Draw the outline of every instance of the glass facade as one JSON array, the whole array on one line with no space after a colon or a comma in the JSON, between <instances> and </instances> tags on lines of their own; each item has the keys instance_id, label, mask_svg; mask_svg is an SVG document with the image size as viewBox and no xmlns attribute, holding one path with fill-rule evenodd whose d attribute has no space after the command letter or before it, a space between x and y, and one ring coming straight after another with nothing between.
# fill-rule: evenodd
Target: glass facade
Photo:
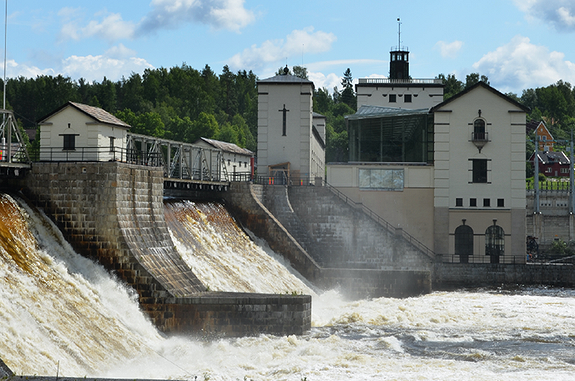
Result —
<instances>
[{"instance_id":1,"label":"glass facade","mask_svg":"<svg viewBox=\"0 0 575 381\"><path fill-rule=\"evenodd\" d=\"M401 115L401 109L396 114L389 112L382 116L375 115L367 117L348 118L348 129L350 162L419 163L433 163L433 116L428 113L415 113L407 115Z\"/></svg>"}]
</instances>

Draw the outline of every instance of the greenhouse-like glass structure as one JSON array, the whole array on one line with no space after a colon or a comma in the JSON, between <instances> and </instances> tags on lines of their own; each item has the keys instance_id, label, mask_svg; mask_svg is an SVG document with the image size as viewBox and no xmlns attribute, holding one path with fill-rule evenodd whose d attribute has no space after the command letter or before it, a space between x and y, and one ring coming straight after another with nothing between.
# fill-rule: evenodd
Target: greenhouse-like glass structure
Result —
<instances>
[{"instance_id":1,"label":"greenhouse-like glass structure","mask_svg":"<svg viewBox=\"0 0 575 381\"><path fill-rule=\"evenodd\" d=\"M413 110L364 105L354 114L346 117L349 140L349 162L409 163L433 163L433 116L428 109L421 109Z\"/></svg>"}]
</instances>

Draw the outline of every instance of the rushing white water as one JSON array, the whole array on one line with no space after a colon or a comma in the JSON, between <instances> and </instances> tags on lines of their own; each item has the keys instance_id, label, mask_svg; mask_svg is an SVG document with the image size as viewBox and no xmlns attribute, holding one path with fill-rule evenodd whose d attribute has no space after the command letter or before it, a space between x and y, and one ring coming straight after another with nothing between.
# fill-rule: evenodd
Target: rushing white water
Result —
<instances>
[{"instance_id":1,"label":"rushing white water","mask_svg":"<svg viewBox=\"0 0 575 381\"><path fill-rule=\"evenodd\" d=\"M315 293L305 281L281 258L270 250L265 250L261 245L257 245L236 224L222 204L210 202L194 202L185 200L175 201L165 202L165 214L172 238L179 253L193 270L195 275L212 291L242 292L283 294L288 293L315 295Z\"/></svg>"},{"instance_id":2,"label":"rushing white water","mask_svg":"<svg viewBox=\"0 0 575 381\"><path fill-rule=\"evenodd\" d=\"M206 341L189 337L162 337L140 312L131 292L97 265L77 255L53 227L32 209L19 207L9 196L0 196L0 356L16 374L56 375L59 363L59 376L86 376L137 378L163 378L201 380L428 380L572 380L575 373L575 291L556 289L483 290L435 293L407 299L382 298L370 300L344 301L335 290L313 297L313 328L307 335L282 337L264 335L252 337Z\"/></svg>"}]
</instances>

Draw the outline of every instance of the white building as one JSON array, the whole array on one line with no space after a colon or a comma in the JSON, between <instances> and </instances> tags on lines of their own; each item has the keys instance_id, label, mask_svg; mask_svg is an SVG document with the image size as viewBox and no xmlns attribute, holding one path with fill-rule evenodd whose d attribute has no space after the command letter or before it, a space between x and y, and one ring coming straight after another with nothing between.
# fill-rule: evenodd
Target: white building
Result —
<instances>
[{"instance_id":1,"label":"white building","mask_svg":"<svg viewBox=\"0 0 575 381\"><path fill-rule=\"evenodd\" d=\"M196 146L212 149L222 150L224 167L230 181L247 181L252 179L254 174L254 153L250 150L240 147L235 144L206 138L200 138L193 144Z\"/></svg>"},{"instance_id":2,"label":"white building","mask_svg":"<svg viewBox=\"0 0 575 381\"><path fill-rule=\"evenodd\" d=\"M40 161L98 161L121 160L125 159L126 137L130 126L103 109L74 102L69 102L64 105L44 118L39 122L40 128Z\"/></svg>"},{"instance_id":3,"label":"white building","mask_svg":"<svg viewBox=\"0 0 575 381\"><path fill-rule=\"evenodd\" d=\"M374 101L376 95L358 97L358 113L347 117L350 156L348 164L327 164L327 181L356 202L362 203L397 228L402 228L448 262L503 263L520 263L525 261L525 131L527 108L482 82L471 87L444 102L437 102L438 97L428 95L418 108L390 107L389 94L398 89L391 80L386 89L388 97L378 95L379 104L359 104L367 99ZM397 78L393 81L403 81L403 89L412 91L425 85L416 81L409 87L411 79ZM373 88L358 85L358 92ZM378 89L374 94L383 94L384 90ZM432 91L442 92L441 86Z\"/></svg>"},{"instance_id":4,"label":"white building","mask_svg":"<svg viewBox=\"0 0 575 381\"><path fill-rule=\"evenodd\" d=\"M258 143L257 164L258 176L269 176L284 180L305 181L314 182L317 177L324 179L325 171L325 118L318 114L313 113L313 104L312 99L314 91L313 82L289 74L285 74L258 81Z\"/></svg>"},{"instance_id":5,"label":"white building","mask_svg":"<svg viewBox=\"0 0 575 381\"><path fill-rule=\"evenodd\" d=\"M414 79L409 76L409 51L404 47L393 48L390 54L390 72L388 78L360 78L355 86L358 108L363 105L368 106L381 106L394 108L415 109L420 109L432 107L442 102L444 85L440 79Z\"/></svg>"}]
</instances>

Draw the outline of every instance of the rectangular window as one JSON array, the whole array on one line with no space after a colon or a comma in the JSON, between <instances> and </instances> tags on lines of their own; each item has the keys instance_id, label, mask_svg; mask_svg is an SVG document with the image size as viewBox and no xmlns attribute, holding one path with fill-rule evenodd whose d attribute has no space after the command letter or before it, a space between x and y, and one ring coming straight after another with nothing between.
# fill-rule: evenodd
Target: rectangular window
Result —
<instances>
[{"instance_id":1,"label":"rectangular window","mask_svg":"<svg viewBox=\"0 0 575 381\"><path fill-rule=\"evenodd\" d=\"M114 152L115 144L115 137L109 137L110 148L110 152Z\"/></svg>"},{"instance_id":2,"label":"rectangular window","mask_svg":"<svg viewBox=\"0 0 575 381\"><path fill-rule=\"evenodd\" d=\"M497 207L504 207L505 203L504 204L504 199L497 199Z\"/></svg>"},{"instance_id":3,"label":"rectangular window","mask_svg":"<svg viewBox=\"0 0 575 381\"><path fill-rule=\"evenodd\" d=\"M484 198L483 201L483 207L490 207L490 199L488 198Z\"/></svg>"},{"instance_id":4,"label":"rectangular window","mask_svg":"<svg viewBox=\"0 0 575 381\"><path fill-rule=\"evenodd\" d=\"M569 168L562 168L561 167L560 172L564 174L566 173L569 173Z\"/></svg>"},{"instance_id":5,"label":"rectangular window","mask_svg":"<svg viewBox=\"0 0 575 381\"><path fill-rule=\"evenodd\" d=\"M546 168L545 173L551 173L552 172L552 168L551 167L547 167L549 168Z\"/></svg>"},{"instance_id":6,"label":"rectangular window","mask_svg":"<svg viewBox=\"0 0 575 381\"><path fill-rule=\"evenodd\" d=\"M404 97L404 102L407 103L411 103L412 101L412 95L410 94L405 94Z\"/></svg>"},{"instance_id":7,"label":"rectangular window","mask_svg":"<svg viewBox=\"0 0 575 381\"><path fill-rule=\"evenodd\" d=\"M477 199L475 198L471 198L470 201L470 207L476 207L477 205Z\"/></svg>"},{"instance_id":8,"label":"rectangular window","mask_svg":"<svg viewBox=\"0 0 575 381\"><path fill-rule=\"evenodd\" d=\"M456 207L462 207L463 205L463 199L461 198L456 198Z\"/></svg>"},{"instance_id":9,"label":"rectangular window","mask_svg":"<svg viewBox=\"0 0 575 381\"><path fill-rule=\"evenodd\" d=\"M390 94L389 97L389 102L392 103L396 103L397 100L396 95L397 94Z\"/></svg>"},{"instance_id":10,"label":"rectangular window","mask_svg":"<svg viewBox=\"0 0 575 381\"><path fill-rule=\"evenodd\" d=\"M63 137L63 150L75 150L75 139L76 135L74 134L64 134Z\"/></svg>"},{"instance_id":11,"label":"rectangular window","mask_svg":"<svg viewBox=\"0 0 575 381\"><path fill-rule=\"evenodd\" d=\"M472 182L475 183L487 183L487 159L471 159L472 161Z\"/></svg>"}]
</instances>

